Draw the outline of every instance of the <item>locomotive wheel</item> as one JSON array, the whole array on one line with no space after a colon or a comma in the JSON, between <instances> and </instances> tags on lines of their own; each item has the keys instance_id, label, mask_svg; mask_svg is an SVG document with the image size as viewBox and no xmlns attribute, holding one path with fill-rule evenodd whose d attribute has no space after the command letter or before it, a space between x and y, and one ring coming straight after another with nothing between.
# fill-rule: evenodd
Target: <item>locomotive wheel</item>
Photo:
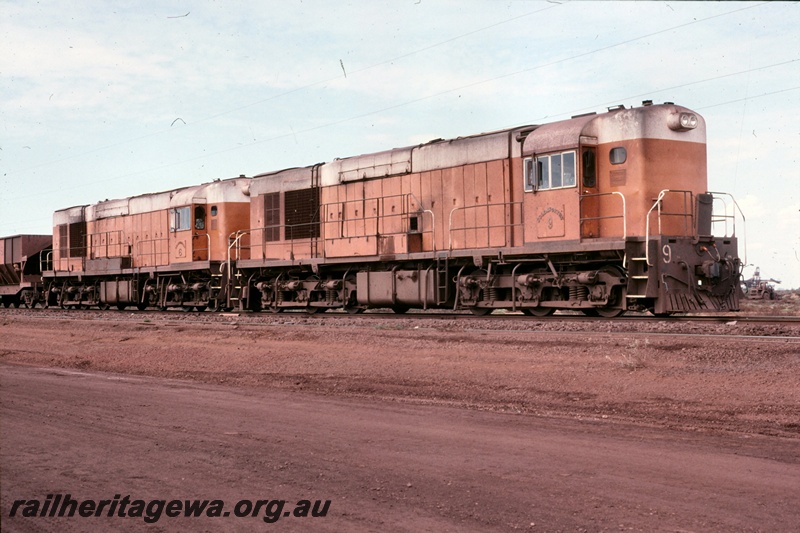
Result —
<instances>
[{"instance_id":1,"label":"locomotive wheel","mask_svg":"<svg viewBox=\"0 0 800 533\"><path fill-rule=\"evenodd\" d=\"M526 308L522 310L524 314L528 316L545 317L554 314L556 308L544 307L537 307L535 308Z\"/></svg>"},{"instance_id":2,"label":"locomotive wheel","mask_svg":"<svg viewBox=\"0 0 800 533\"><path fill-rule=\"evenodd\" d=\"M3 299L2 301L3 307L8 308L11 306L11 301L8 299Z\"/></svg>"},{"instance_id":3,"label":"locomotive wheel","mask_svg":"<svg viewBox=\"0 0 800 533\"><path fill-rule=\"evenodd\" d=\"M608 318L614 318L620 316L625 313L625 309L617 308L597 308L593 311L595 311L599 317Z\"/></svg>"},{"instance_id":4,"label":"locomotive wheel","mask_svg":"<svg viewBox=\"0 0 800 533\"><path fill-rule=\"evenodd\" d=\"M599 315L596 308L585 308L580 311L585 315L589 317L598 317Z\"/></svg>"},{"instance_id":5,"label":"locomotive wheel","mask_svg":"<svg viewBox=\"0 0 800 533\"><path fill-rule=\"evenodd\" d=\"M139 311L143 311L148 308L147 304L142 303L138 303L136 306Z\"/></svg>"},{"instance_id":6,"label":"locomotive wheel","mask_svg":"<svg viewBox=\"0 0 800 533\"><path fill-rule=\"evenodd\" d=\"M622 302L624 307L620 308L608 307L600 307L593 309L600 317L607 318L614 318L620 316L626 312L624 305L624 297L622 297L621 288L617 287L611 287L608 302L610 304ZM625 273L618 267L613 265L602 267L602 271L606 272L614 276L624 277Z\"/></svg>"},{"instance_id":7,"label":"locomotive wheel","mask_svg":"<svg viewBox=\"0 0 800 533\"><path fill-rule=\"evenodd\" d=\"M117 304L116 307L119 311L124 311L126 309L126 305L124 304Z\"/></svg>"},{"instance_id":8,"label":"locomotive wheel","mask_svg":"<svg viewBox=\"0 0 800 533\"><path fill-rule=\"evenodd\" d=\"M484 316L488 315L492 313L494 309L492 308L485 308L473 307L469 309L474 316Z\"/></svg>"},{"instance_id":9,"label":"locomotive wheel","mask_svg":"<svg viewBox=\"0 0 800 533\"><path fill-rule=\"evenodd\" d=\"M305 308L305 310L306 314L311 315L317 314L323 310L323 308L317 307L309 306Z\"/></svg>"},{"instance_id":10,"label":"locomotive wheel","mask_svg":"<svg viewBox=\"0 0 800 533\"><path fill-rule=\"evenodd\" d=\"M203 305L199 306L195 306L197 307L195 308L197 312L204 312L207 308L207 306Z\"/></svg>"},{"instance_id":11,"label":"locomotive wheel","mask_svg":"<svg viewBox=\"0 0 800 533\"><path fill-rule=\"evenodd\" d=\"M356 290L351 290L347 296L346 301L344 305L344 310L349 314L359 314L364 312L366 308L358 306L358 299ZM351 283L355 283L355 278L349 275L347 281Z\"/></svg>"}]
</instances>

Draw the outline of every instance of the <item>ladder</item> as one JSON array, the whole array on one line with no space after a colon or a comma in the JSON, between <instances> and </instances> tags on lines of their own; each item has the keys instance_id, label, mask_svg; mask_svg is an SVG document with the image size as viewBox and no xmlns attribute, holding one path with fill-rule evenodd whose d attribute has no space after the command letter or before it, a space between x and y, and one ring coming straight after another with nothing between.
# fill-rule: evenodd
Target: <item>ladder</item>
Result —
<instances>
[{"instance_id":1,"label":"ladder","mask_svg":"<svg viewBox=\"0 0 800 533\"><path fill-rule=\"evenodd\" d=\"M436 304L439 305L445 304L449 299L449 259L447 255L436 257L436 285L437 297Z\"/></svg>"},{"instance_id":2,"label":"ladder","mask_svg":"<svg viewBox=\"0 0 800 533\"><path fill-rule=\"evenodd\" d=\"M646 293L649 276L647 272L647 257L629 257L628 271L629 275L628 277L627 298L632 299L642 299L646 298Z\"/></svg>"},{"instance_id":3,"label":"ladder","mask_svg":"<svg viewBox=\"0 0 800 533\"><path fill-rule=\"evenodd\" d=\"M225 285L223 281L223 273L213 273L210 275L211 279L209 282L210 298L216 301L216 309L221 307L220 303L225 297Z\"/></svg>"},{"instance_id":4,"label":"ladder","mask_svg":"<svg viewBox=\"0 0 800 533\"><path fill-rule=\"evenodd\" d=\"M641 300L646 298L651 266L648 265L648 258L644 248L649 247L649 241L642 242L628 242L626 246L627 268L628 274L627 299L638 300L641 304Z\"/></svg>"},{"instance_id":5,"label":"ladder","mask_svg":"<svg viewBox=\"0 0 800 533\"><path fill-rule=\"evenodd\" d=\"M220 273L211 275L214 278L218 278L219 288L218 299L226 301L225 307L234 308L236 303L240 302L242 294L242 275L241 271L237 269L233 275L230 274L231 266L230 262L225 262L225 268L221 269Z\"/></svg>"},{"instance_id":6,"label":"ladder","mask_svg":"<svg viewBox=\"0 0 800 533\"><path fill-rule=\"evenodd\" d=\"M235 302L239 304L241 310L245 309L241 309L242 283L242 275L241 271L237 269L237 270L231 279L230 288L230 294L228 295L229 307L233 307Z\"/></svg>"}]
</instances>

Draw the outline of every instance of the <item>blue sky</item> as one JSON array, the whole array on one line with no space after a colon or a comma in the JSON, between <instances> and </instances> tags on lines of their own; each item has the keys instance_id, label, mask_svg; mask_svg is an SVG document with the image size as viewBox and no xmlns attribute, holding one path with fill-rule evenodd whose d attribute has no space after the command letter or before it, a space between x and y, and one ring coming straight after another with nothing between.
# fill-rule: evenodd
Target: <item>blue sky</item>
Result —
<instances>
[{"instance_id":1,"label":"blue sky","mask_svg":"<svg viewBox=\"0 0 800 533\"><path fill-rule=\"evenodd\" d=\"M781 287L800 287L800 7L796 2L582 2L431 0L390 1L140 2L0 1L3 52L0 61L0 234L49 233L54 209L324 161L406 145L532 123L543 123L618 104L640 105L642 100L672 101L698 111L708 121L709 189L733 193L746 215L747 276L759 265L764 276L783 280Z\"/></svg>"}]
</instances>

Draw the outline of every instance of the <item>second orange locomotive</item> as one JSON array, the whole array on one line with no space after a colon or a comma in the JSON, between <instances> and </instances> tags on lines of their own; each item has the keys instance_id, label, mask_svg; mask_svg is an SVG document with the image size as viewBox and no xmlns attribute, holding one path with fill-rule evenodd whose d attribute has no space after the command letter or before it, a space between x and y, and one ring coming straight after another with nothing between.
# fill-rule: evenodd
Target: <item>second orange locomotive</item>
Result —
<instances>
[{"instance_id":1,"label":"second orange locomotive","mask_svg":"<svg viewBox=\"0 0 800 533\"><path fill-rule=\"evenodd\" d=\"M701 116L675 104L646 104L629 110L621 107L540 126L528 126L343 159L327 163L63 210L55 213L53 259L44 267L51 304L260 309L318 311L335 308L356 312L372 307L389 307L400 313L412 308L455 308L484 314L499 308L546 316L558 309L580 310L590 315L615 316L631 308L657 313L737 311L740 262L737 252L735 203L731 197L707 192L705 125Z\"/></svg>"}]
</instances>

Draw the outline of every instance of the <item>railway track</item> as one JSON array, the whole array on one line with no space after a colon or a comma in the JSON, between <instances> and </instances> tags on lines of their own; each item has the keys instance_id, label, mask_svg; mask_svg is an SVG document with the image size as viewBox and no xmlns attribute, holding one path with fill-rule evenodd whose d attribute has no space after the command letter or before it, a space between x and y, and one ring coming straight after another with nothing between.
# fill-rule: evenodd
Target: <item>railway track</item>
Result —
<instances>
[{"instance_id":1,"label":"railway track","mask_svg":"<svg viewBox=\"0 0 800 533\"><path fill-rule=\"evenodd\" d=\"M560 323L663 323L671 324L682 323L785 325L800 325L800 316L742 315L731 313L713 316L703 315L675 315L668 317L657 317L642 313L631 313L614 318L589 317L579 313L558 313L545 317L533 317L514 312L499 312L484 316L476 316L468 312L446 311L411 311L401 315L385 310L376 309L357 314L352 314L340 311L331 311L326 313L310 314L300 311L289 311L281 313L226 312L184 312L180 310L148 310L140 311L134 308L123 310L78 309L39 308L35 309L0 309L0 316L11 316L22 313L29 316L76 318L97 317L103 319L111 319L130 316L170 319L211 321L215 319L228 320L235 318L243 320L258 321L258 317L282 317L286 319L318 319L322 321L355 320L442 320L446 319L462 321L493 322L515 321L527 323L555 324Z\"/></svg>"}]
</instances>

